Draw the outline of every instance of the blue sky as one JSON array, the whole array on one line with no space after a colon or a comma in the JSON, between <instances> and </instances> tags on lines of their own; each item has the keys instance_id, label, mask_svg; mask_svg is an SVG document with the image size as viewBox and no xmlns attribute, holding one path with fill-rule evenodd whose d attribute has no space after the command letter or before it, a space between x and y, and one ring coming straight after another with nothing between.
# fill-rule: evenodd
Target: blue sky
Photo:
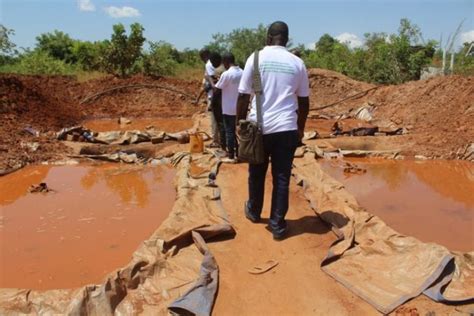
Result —
<instances>
[{"instance_id":1,"label":"blue sky","mask_svg":"<svg viewBox=\"0 0 474 316\"><path fill-rule=\"evenodd\" d=\"M110 37L112 25L120 22L127 25L134 22L139 22L144 26L146 38L153 41L164 40L170 42L180 49L187 47L200 48L211 40L211 35L218 32L225 33L240 27L256 27L259 23L268 24L276 20L288 22L293 43L309 44L316 41L323 33L328 33L343 40L350 40L353 46L358 45L366 32L396 32L401 18L406 17L420 26L425 38L439 40L442 33L446 40L448 34L455 30L460 21L465 20L462 32L463 39L474 40L474 0L376 0L290 1L268 0L242 1L222 0L218 1L178 0L0 0L0 23L16 31L13 41L20 47L33 47L38 34L58 29L67 33L72 37L83 40L98 40Z\"/></svg>"}]
</instances>

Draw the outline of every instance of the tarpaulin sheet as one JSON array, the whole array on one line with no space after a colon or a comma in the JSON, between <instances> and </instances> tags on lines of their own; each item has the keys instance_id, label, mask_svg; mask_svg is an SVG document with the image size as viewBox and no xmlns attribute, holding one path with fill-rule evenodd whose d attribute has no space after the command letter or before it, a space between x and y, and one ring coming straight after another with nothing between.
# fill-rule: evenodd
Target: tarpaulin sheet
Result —
<instances>
[{"instance_id":1,"label":"tarpaulin sheet","mask_svg":"<svg viewBox=\"0 0 474 316\"><path fill-rule=\"evenodd\" d=\"M100 132L95 132L81 126L73 126L75 127L64 128L57 133L57 140L68 140L77 141L81 140L85 142L109 145L126 145L147 142L160 143L166 140L171 140L180 141L185 143L189 141L189 135L188 131L184 131L173 133L168 133L151 128L143 131L139 130L112 131Z\"/></svg>"},{"instance_id":2,"label":"tarpaulin sheet","mask_svg":"<svg viewBox=\"0 0 474 316\"><path fill-rule=\"evenodd\" d=\"M408 300L424 293L434 300L447 303L472 303L474 299L474 252L462 254L450 251L444 247L431 243L424 243L412 237L404 236L391 229L379 218L370 214L358 204L355 198L338 182L323 172L312 153L307 153L303 158L295 160L294 175L302 186L306 198L315 212L330 226L339 238L331 247L322 265L323 270L383 313L389 313Z\"/></svg>"},{"instance_id":3,"label":"tarpaulin sheet","mask_svg":"<svg viewBox=\"0 0 474 316\"><path fill-rule=\"evenodd\" d=\"M201 315L210 315L215 298L218 282L218 269L216 261L206 245L205 240L222 234L233 233L233 229L229 223L221 202L219 189L216 185L209 186L208 177L193 178L190 169L193 164L209 174L217 172L218 161L210 155L196 155L192 157L185 153L179 153L172 160L178 171L176 178L177 198L169 217L160 226L133 254L132 260L127 266L117 270L105 277L102 284L85 286L81 288L73 289L40 291L25 289L0 289L0 315L37 314L102 315L121 315L142 314L165 315L169 313L168 306L172 310Z\"/></svg>"}]
</instances>

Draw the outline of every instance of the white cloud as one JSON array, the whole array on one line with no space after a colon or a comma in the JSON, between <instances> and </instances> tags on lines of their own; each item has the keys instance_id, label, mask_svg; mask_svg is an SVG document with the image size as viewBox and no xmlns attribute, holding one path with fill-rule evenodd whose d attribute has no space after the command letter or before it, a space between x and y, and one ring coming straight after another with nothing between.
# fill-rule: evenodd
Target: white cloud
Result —
<instances>
[{"instance_id":1,"label":"white cloud","mask_svg":"<svg viewBox=\"0 0 474 316\"><path fill-rule=\"evenodd\" d=\"M95 11L95 5L90 1L92 0L77 0L78 7L80 11Z\"/></svg>"},{"instance_id":2,"label":"white cloud","mask_svg":"<svg viewBox=\"0 0 474 316\"><path fill-rule=\"evenodd\" d=\"M474 30L471 30L460 34L460 40L461 44L468 43L470 43L474 41Z\"/></svg>"},{"instance_id":3,"label":"white cloud","mask_svg":"<svg viewBox=\"0 0 474 316\"><path fill-rule=\"evenodd\" d=\"M111 6L109 7L105 7L104 9L106 13L110 16L114 18L133 17L137 17L141 15L138 9L131 7L126 6L120 7Z\"/></svg>"},{"instance_id":4,"label":"white cloud","mask_svg":"<svg viewBox=\"0 0 474 316\"><path fill-rule=\"evenodd\" d=\"M339 42L347 44L350 48L357 48L362 46L363 44L363 42L357 35L345 32L335 37Z\"/></svg>"}]
</instances>

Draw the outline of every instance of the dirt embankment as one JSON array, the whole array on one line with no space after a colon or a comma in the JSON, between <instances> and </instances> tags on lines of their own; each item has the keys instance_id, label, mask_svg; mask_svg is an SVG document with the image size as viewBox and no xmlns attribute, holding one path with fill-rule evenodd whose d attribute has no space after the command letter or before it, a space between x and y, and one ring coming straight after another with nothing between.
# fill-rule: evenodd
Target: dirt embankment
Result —
<instances>
[{"instance_id":1,"label":"dirt embankment","mask_svg":"<svg viewBox=\"0 0 474 316\"><path fill-rule=\"evenodd\" d=\"M166 118L178 118L189 117L201 108L193 106L193 97L198 94L200 86L199 81L187 81L171 78L153 79L141 76L124 79L106 77L81 83L71 77L57 76L34 76L0 75L0 170L7 169L26 163L49 160L67 152L65 147L47 132L57 131L61 128L77 124L88 118L115 118L122 116L133 118L155 117ZM312 108L324 106L357 94L358 96L322 110L312 111L312 114L338 115L370 102L376 106L374 114L376 122L404 127L408 130L408 135L404 136L403 143L408 144L410 153L443 158L455 158L457 151L466 149L474 139L474 78L457 76L441 77L394 86L377 86L367 83L357 81L335 72L318 69L309 69ZM84 102L86 98L117 86L127 86L122 89L110 91ZM36 138L23 130L30 126L44 134ZM159 89L160 87L171 88L180 92Z\"/></svg>"},{"instance_id":2,"label":"dirt embankment","mask_svg":"<svg viewBox=\"0 0 474 316\"><path fill-rule=\"evenodd\" d=\"M57 76L34 76L0 75L0 170L8 169L27 163L37 162L57 158L68 150L59 142L55 141L52 133L66 127L80 123L87 118L100 117L116 118L120 116L135 117L190 117L196 110L189 95L197 95L199 88L199 82L190 82L169 78L153 79L139 76L126 79L107 77L81 83L71 77ZM116 86L131 86L145 83L148 87L130 87L104 94L86 103L81 102L87 97ZM170 87L183 92L183 94L150 87L155 86ZM34 136L24 130L28 126L41 133L39 137Z\"/></svg>"},{"instance_id":3,"label":"dirt embankment","mask_svg":"<svg viewBox=\"0 0 474 316\"><path fill-rule=\"evenodd\" d=\"M195 96L199 93L200 83L193 81L185 81L172 78L164 78L154 79L142 76L136 76L126 79L122 79L111 77L88 81L82 84L82 93L80 101L84 100L85 98L114 87L122 86L126 88L105 93L98 98L90 102L86 102L80 105L83 112L87 117L117 117L122 115L129 117L146 117L157 116L165 118L189 117L196 111L196 107L191 106L193 101L189 96ZM183 93L178 93L171 91L160 89L161 87L174 89Z\"/></svg>"},{"instance_id":4,"label":"dirt embankment","mask_svg":"<svg viewBox=\"0 0 474 316\"><path fill-rule=\"evenodd\" d=\"M346 113L351 109L355 109L369 102L376 106L374 117L376 121L386 124L393 124L407 129L409 134L409 141L413 143L413 153L436 157L453 158L458 150L463 150L474 141L474 87L474 77L451 76L445 77L437 77L427 80L409 82L399 85L380 86L375 89L362 93L377 86L370 84L356 81L338 73L326 70L316 69L310 69L309 74L311 86L312 108L321 107L360 93L361 95L325 109L311 112L319 114L336 115Z\"/></svg>"}]
</instances>

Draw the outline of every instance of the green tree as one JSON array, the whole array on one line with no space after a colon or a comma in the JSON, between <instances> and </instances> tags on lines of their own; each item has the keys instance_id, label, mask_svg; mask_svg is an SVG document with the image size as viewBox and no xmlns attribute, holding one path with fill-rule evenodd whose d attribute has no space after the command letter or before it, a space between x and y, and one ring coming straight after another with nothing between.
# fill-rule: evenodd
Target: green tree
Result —
<instances>
[{"instance_id":1,"label":"green tree","mask_svg":"<svg viewBox=\"0 0 474 316\"><path fill-rule=\"evenodd\" d=\"M359 48L351 49L345 44L339 42L328 34L324 34L315 45L315 50L308 50L302 55L308 67L316 67L338 71L358 80L381 83L398 83L418 79L422 69L432 62L434 53L435 41L425 42L418 26L412 23L407 19L401 19L397 34L388 35L384 33L365 33L365 45Z\"/></svg>"},{"instance_id":2,"label":"green tree","mask_svg":"<svg viewBox=\"0 0 474 316\"><path fill-rule=\"evenodd\" d=\"M315 45L315 50L319 52L321 54L331 54L333 50L336 43L338 43L337 40L328 34L323 34L325 35L321 36L317 43Z\"/></svg>"},{"instance_id":3,"label":"green tree","mask_svg":"<svg viewBox=\"0 0 474 316\"><path fill-rule=\"evenodd\" d=\"M472 42L465 42L458 52L455 57L454 70L455 73L465 75L474 75L474 41Z\"/></svg>"},{"instance_id":4,"label":"green tree","mask_svg":"<svg viewBox=\"0 0 474 316\"><path fill-rule=\"evenodd\" d=\"M150 47L149 52L145 53L143 59L143 65L144 73L150 76L157 77L174 74L178 63L176 59L180 56L176 54L177 50L169 43L162 41L158 42L149 42Z\"/></svg>"},{"instance_id":5,"label":"green tree","mask_svg":"<svg viewBox=\"0 0 474 316\"><path fill-rule=\"evenodd\" d=\"M16 54L17 52L15 49L16 46L10 39L11 36L14 35L14 31L11 29L6 28L4 25L0 24L0 65L2 65L6 63L12 59L12 55Z\"/></svg>"},{"instance_id":6,"label":"green tree","mask_svg":"<svg viewBox=\"0 0 474 316\"><path fill-rule=\"evenodd\" d=\"M178 52L178 56L177 62L184 65L191 66L197 66L197 65L201 66L201 60L199 56L199 50L195 49L192 49L186 48L182 51Z\"/></svg>"},{"instance_id":7,"label":"green tree","mask_svg":"<svg viewBox=\"0 0 474 316\"><path fill-rule=\"evenodd\" d=\"M243 65L248 57L257 49L261 49L265 46L267 29L262 23L255 28L242 28L236 29L227 34L218 33L213 35L213 41L207 46L211 51L213 50L218 52L231 51L234 55L238 64Z\"/></svg>"},{"instance_id":8,"label":"green tree","mask_svg":"<svg viewBox=\"0 0 474 316\"><path fill-rule=\"evenodd\" d=\"M74 41L72 52L77 63L83 70L90 71L97 70L101 70L102 61L102 57L105 53L109 45L104 41L91 42L89 41Z\"/></svg>"},{"instance_id":9,"label":"green tree","mask_svg":"<svg viewBox=\"0 0 474 316\"><path fill-rule=\"evenodd\" d=\"M76 63L73 52L74 41L69 35L61 31L56 30L51 33L44 33L36 37L37 42L36 47L37 49L47 53L52 57L69 63Z\"/></svg>"},{"instance_id":10,"label":"green tree","mask_svg":"<svg viewBox=\"0 0 474 316\"><path fill-rule=\"evenodd\" d=\"M365 57L366 63L366 80L381 83L401 83L406 81L419 79L421 70L431 62L434 53L435 41L430 41L426 44L422 44L423 38L419 27L406 19L401 19L398 34L393 34L388 36L384 33L370 33L365 35L367 48Z\"/></svg>"},{"instance_id":11,"label":"green tree","mask_svg":"<svg viewBox=\"0 0 474 316\"><path fill-rule=\"evenodd\" d=\"M338 41L328 34L323 34L315 45L315 49L307 51L303 57L308 67L314 67L328 69L340 72L349 75L351 62L352 60L351 51L347 45Z\"/></svg>"},{"instance_id":12,"label":"green tree","mask_svg":"<svg viewBox=\"0 0 474 316\"><path fill-rule=\"evenodd\" d=\"M107 48L103 57L103 63L106 70L110 73L124 77L133 73L134 65L141 56L143 43L146 41L143 35L144 27L138 23L135 23L130 26L130 35L127 36L124 25L122 24L117 24L113 26L113 33L111 37L111 40L106 42Z\"/></svg>"}]
</instances>

